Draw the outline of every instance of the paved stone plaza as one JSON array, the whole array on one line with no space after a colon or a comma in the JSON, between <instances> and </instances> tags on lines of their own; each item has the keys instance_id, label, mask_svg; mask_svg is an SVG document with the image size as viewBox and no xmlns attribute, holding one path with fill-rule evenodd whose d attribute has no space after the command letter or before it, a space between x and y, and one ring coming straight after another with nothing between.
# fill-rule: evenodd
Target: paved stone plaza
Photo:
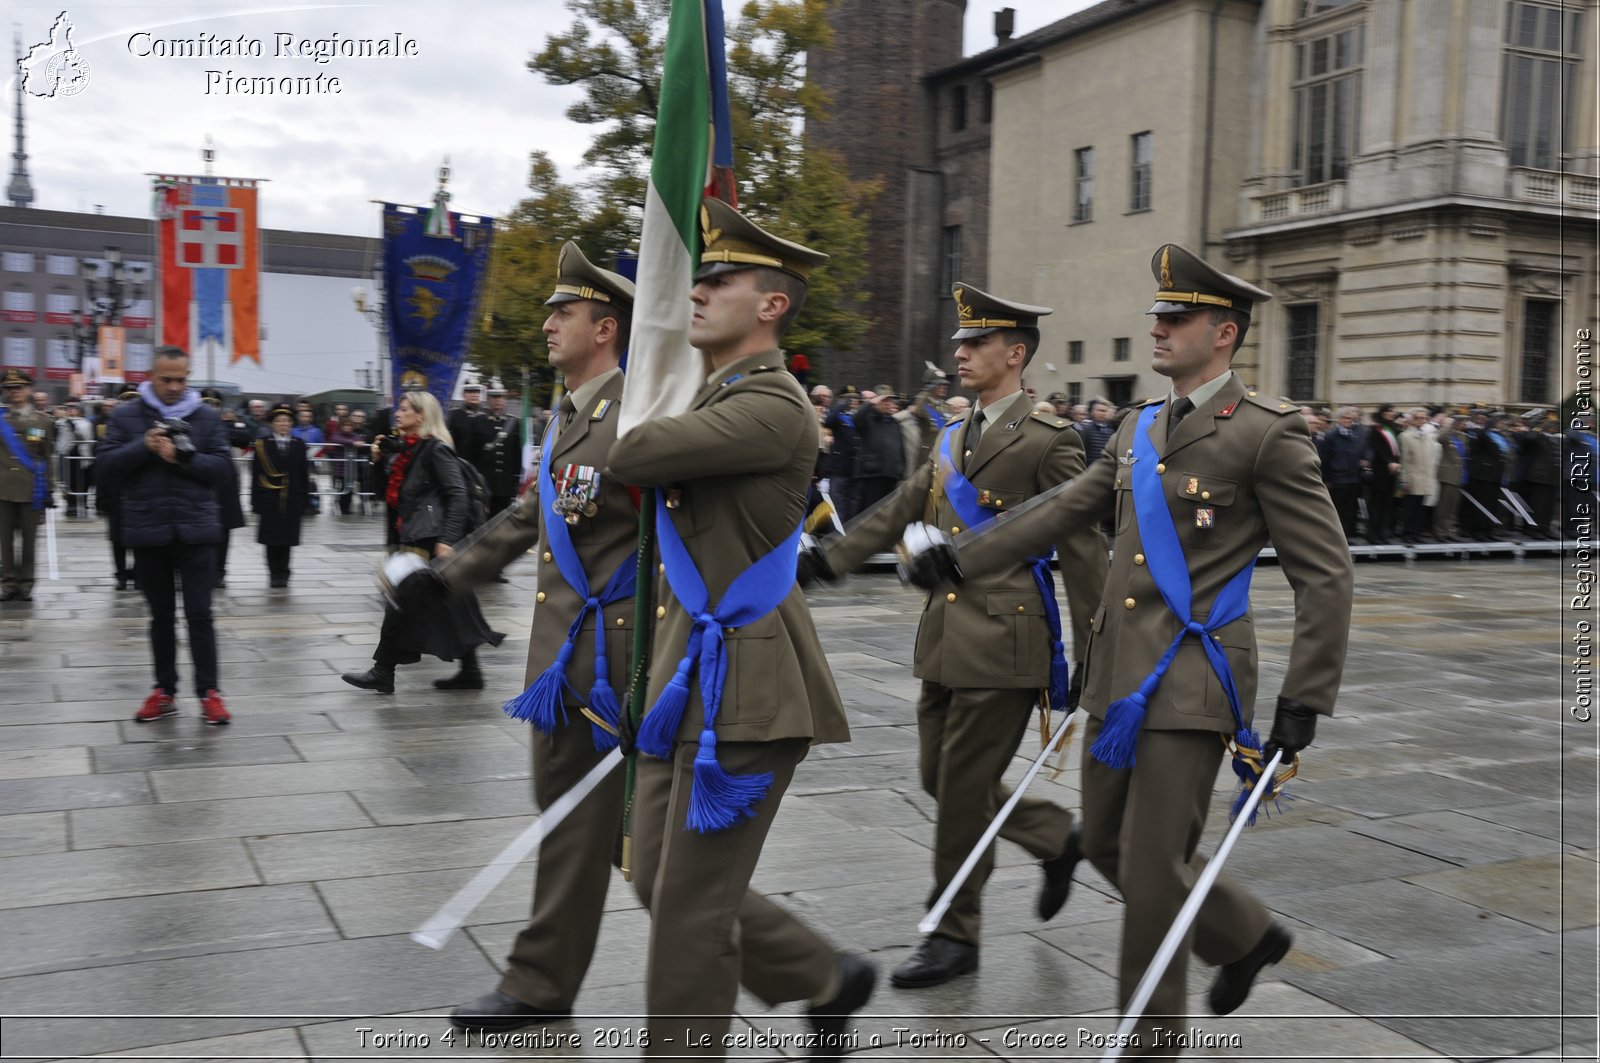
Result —
<instances>
[{"instance_id":1,"label":"paved stone plaza","mask_svg":"<svg viewBox=\"0 0 1600 1063\"><path fill-rule=\"evenodd\" d=\"M429 683L453 670L437 660L402 669L395 697L353 690L338 675L368 662L381 616L372 578L382 534L375 518L327 516L309 521L289 591L271 591L252 529L235 532L227 589L216 596L222 679L234 725L206 728L187 685L176 718L138 726L129 718L151 685L144 605L137 592L115 592L100 521L62 523L59 582L40 579L33 606L0 605L0 1036L4 1057L52 1059L107 1054L155 1058L373 1059L397 1056L633 1058L648 921L625 883L612 884L607 924L574 1019L547 1031L578 1050L523 1043L445 1043L448 1010L492 986L526 910L532 875L519 869L438 953L412 943L407 934L531 821L527 732L498 709L520 687L531 608L532 559L481 599L506 644L483 654L491 690L439 695ZM1295 949L1234 1017L1213 1019L1201 1004L1210 970L1192 966L1194 1058L1363 1060L1596 1058L1596 725L1570 722L1563 697L1562 560L1508 558L1359 563L1354 630L1338 718L1324 723L1284 812L1245 833L1230 865L1295 932ZM819 747L797 774L754 882L847 949L869 954L885 975L912 948L930 873L931 801L918 790L910 665L918 599L887 575L867 575L814 594L813 607L855 730L851 745ZM858 1022L868 1058L1100 1059L1091 1042L1114 1029L1120 902L1085 862L1069 905L1048 925L1032 915L1038 868L1004 843L988 889L981 972L929 991L880 990ZM1254 592L1266 707L1287 662L1291 594L1279 570L1261 567ZM746 997L733 1028L757 1043L733 1057L799 1055L768 1046L803 1028L796 1005L770 1011ZM1077 803L1076 745L1065 774L1036 786L1067 806ZM1232 785L1224 772L1205 846L1221 840Z\"/></svg>"}]
</instances>

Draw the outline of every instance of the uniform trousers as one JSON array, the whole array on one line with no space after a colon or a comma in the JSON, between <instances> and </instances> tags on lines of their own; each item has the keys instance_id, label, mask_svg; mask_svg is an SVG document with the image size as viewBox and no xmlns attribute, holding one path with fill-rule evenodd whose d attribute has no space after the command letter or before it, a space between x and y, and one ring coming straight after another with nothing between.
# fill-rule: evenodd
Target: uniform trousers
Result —
<instances>
[{"instance_id":1,"label":"uniform trousers","mask_svg":"<svg viewBox=\"0 0 1600 1063\"><path fill-rule=\"evenodd\" d=\"M917 708L920 777L924 790L937 800L933 886L929 907L941 896L1011 792L1001 781L1027 730L1039 693L1037 688L1006 689L954 688L924 681ZM1048 801L1024 796L1000 830L999 836L1020 845L1041 861L1062 855L1073 823L1072 813ZM995 864L992 844L958 891L935 933L976 947L980 943L981 892Z\"/></svg>"},{"instance_id":2,"label":"uniform trousers","mask_svg":"<svg viewBox=\"0 0 1600 1063\"><path fill-rule=\"evenodd\" d=\"M0 501L0 585L3 590L31 594L35 581L35 549L38 525L41 518L41 510L35 509L30 502ZM20 536L21 548L19 553L15 540Z\"/></svg>"},{"instance_id":3,"label":"uniform trousers","mask_svg":"<svg viewBox=\"0 0 1600 1063\"><path fill-rule=\"evenodd\" d=\"M1463 534L1470 538L1482 540L1493 537L1502 525L1494 520L1498 515L1501 486L1498 481L1473 479L1467 485L1468 502L1461 510L1461 523Z\"/></svg>"},{"instance_id":4,"label":"uniform trousers","mask_svg":"<svg viewBox=\"0 0 1600 1063\"><path fill-rule=\"evenodd\" d=\"M287 580L291 574L290 564L292 547L281 545L269 545L264 548L270 578Z\"/></svg>"},{"instance_id":5,"label":"uniform trousers","mask_svg":"<svg viewBox=\"0 0 1600 1063\"><path fill-rule=\"evenodd\" d=\"M134 551L136 578L151 611L150 636L153 653L156 685L169 695L177 696L178 684L176 657L176 580L181 582L196 694L202 696L209 690L218 688L218 669L212 610L212 595L215 572L215 544L192 545L179 543L156 547L136 547Z\"/></svg>"},{"instance_id":6,"label":"uniform trousers","mask_svg":"<svg viewBox=\"0 0 1600 1063\"><path fill-rule=\"evenodd\" d=\"M1090 717L1082 745L1082 846L1085 856L1123 895L1125 910L1119 965L1119 1005L1126 1006L1207 861L1197 852L1224 750L1218 731L1144 729L1137 740L1134 766L1124 771L1108 767L1090 754L1104 721ZM1181 1027L1185 1016L1188 954L1191 949L1206 963L1220 965L1240 960L1260 941L1270 923L1267 909L1225 873L1218 876L1184 942L1163 974L1133 1035L1141 1042L1124 1053L1129 1056L1176 1055L1176 1050L1160 1044L1155 1030Z\"/></svg>"},{"instance_id":7,"label":"uniform trousers","mask_svg":"<svg viewBox=\"0 0 1600 1063\"><path fill-rule=\"evenodd\" d=\"M1435 511L1433 528L1435 536L1441 540L1453 538L1456 534L1456 521L1460 503L1461 487L1457 484L1448 483L1441 481L1439 485L1439 493Z\"/></svg>"},{"instance_id":8,"label":"uniform trousers","mask_svg":"<svg viewBox=\"0 0 1600 1063\"><path fill-rule=\"evenodd\" d=\"M685 828L697 743L679 743L670 762L643 755L638 756L633 818L633 883L652 918L646 982L649 1039L646 1054L721 1058L739 984L768 1004L822 998L836 990L837 954L830 944L778 905L747 888L786 787L810 747L807 739L786 739L762 743L718 742L717 753L723 769L733 774L772 771L772 786L750 816L723 831L702 834Z\"/></svg>"},{"instance_id":9,"label":"uniform trousers","mask_svg":"<svg viewBox=\"0 0 1600 1063\"><path fill-rule=\"evenodd\" d=\"M593 958L622 822L625 772L613 770L555 829L542 838L536 869L530 922L516 937L499 990L523 1002L545 1009L570 1009ZM591 723L576 708L568 707L568 721L550 735L532 731L533 793L538 807L544 809L569 790L606 755L594 748Z\"/></svg>"}]
</instances>

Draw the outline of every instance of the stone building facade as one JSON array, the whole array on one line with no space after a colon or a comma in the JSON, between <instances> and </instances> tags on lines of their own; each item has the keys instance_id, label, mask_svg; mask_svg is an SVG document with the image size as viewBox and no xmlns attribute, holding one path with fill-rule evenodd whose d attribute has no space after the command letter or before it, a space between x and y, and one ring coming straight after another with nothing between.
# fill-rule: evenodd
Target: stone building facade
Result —
<instances>
[{"instance_id":1,"label":"stone building facade","mask_svg":"<svg viewBox=\"0 0 1600 1063\"><path fill-rule=\"evenodd\" d=\"M1125 401L1166 389L1148 365L1149 254L1164 241L1178 242L1276 294L1259 312L1235 367L1253 384L1304 402L1549 405L1572 389L1570 346L1581 327L1597 332L1596 229L1600 207L1596 133L1598 0L1106 0L1043 28L921 75L924 133L907 136L900 194L874 214L873 242L904 233L878 278L874 356L894 348L903 383L913 383L925 357L949 364L950 274L1011 298L1054 306L1027 382L1039 391ZM892 69L874 50L852 55L839 40L824 64ZM852 159L885 147L879 134L845 144L817 134Z\"/></svg>"}]
</instances>

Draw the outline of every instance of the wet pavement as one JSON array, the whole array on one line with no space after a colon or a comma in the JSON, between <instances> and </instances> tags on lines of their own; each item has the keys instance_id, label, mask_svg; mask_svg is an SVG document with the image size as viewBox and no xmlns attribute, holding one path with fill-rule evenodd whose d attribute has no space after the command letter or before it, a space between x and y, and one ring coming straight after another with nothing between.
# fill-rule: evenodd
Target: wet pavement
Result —
<instances>
[{"instance_id":1,"label":"wet pavement","mask_svg":"<svg viewBox=\"0 0 1600 1063\"><path fill-rule=\"evenodd\" d=\"M407 935L531 820L527 731L498 708L520 689L532 603L532 559L482 596L484 612L508 640L484 654L489 690L443 694L430 685L454 670L437 660L402 669L392 698L352 689L338 675L367 665L382 615L371 576L381 555L376 519L327 515L309 521L289 590L268 590L264 558L249 529L234 533L227 588L215 596L222 681L234 724L207 728L186 685L177 717L142 726L130 718L151 684L145 608L137 591L116 592L99 521L62 521L59 581L46 581L43 544L35 603L0 609L0 1050L6 1059L125 1055L143 1058L634 1058L648 921L625 882L613 882L600 947L571 1021L486 1043L447 1037L449 1009L491 987L527 908L532 874L516 870L440 952L415 945ZM1295 948L1233 1017L1212 1018L1202 1006L1210 970L1191 965L1192 1023L1176 1031L1196 1059L1595 1059L1597 725L1570 719L1573 558L1496 556L1359 563L1355 621L1338 717L1325 723L1282 812L1246 832L1229 864L1295 934ZM911 658L918 599L887 575L861 575L811 596L856 737L850 745L819 747L797 773L753 883L847 948L869 955L884 974L913 948L930 872L932 802L917 789ZM986 898L981 971L930 991L881 988L854 1026L866 1058L1097 1059L1116 1022L1114 976L1122 911L1113 891L1085 863L1069 905L1047 925L1032 914L1039 869L1004 842ZM1280 571L1260 567L1253 590L1267 706L1287 663L1291 595ZM770 1010L746 995L734 1025L740 1059L805 1055L784 1041L804 1028L797 1005ZM1034 785L1064 805L1077 803L1076 746L1063 775ZM1225 769L1203 848L1221 840L1232 786ZM1038 747L1031 738L1012 768L1018 778Z\"/></svg>"}]
</instances>

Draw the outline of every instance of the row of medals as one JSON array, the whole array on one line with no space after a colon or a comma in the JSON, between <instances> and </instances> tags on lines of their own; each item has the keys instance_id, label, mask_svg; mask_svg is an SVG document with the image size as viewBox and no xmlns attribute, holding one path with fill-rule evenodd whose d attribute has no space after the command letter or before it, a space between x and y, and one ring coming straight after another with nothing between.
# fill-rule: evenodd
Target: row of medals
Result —
<instances>
[{"instance_id":1,"label":"row of medals","mask_svg":"<svg viewBox=\"0 0 1600 1063\"><path fill-rule=\"evenodd\" d=\"M596 467L583 465L569 464L561 468L555 483L557 497L553 504L554 511L563 516L568 525L577 525L581 517L593 518L598 512L598 498L601 486L601 477Z\"/></svg>"}]
</instances>

